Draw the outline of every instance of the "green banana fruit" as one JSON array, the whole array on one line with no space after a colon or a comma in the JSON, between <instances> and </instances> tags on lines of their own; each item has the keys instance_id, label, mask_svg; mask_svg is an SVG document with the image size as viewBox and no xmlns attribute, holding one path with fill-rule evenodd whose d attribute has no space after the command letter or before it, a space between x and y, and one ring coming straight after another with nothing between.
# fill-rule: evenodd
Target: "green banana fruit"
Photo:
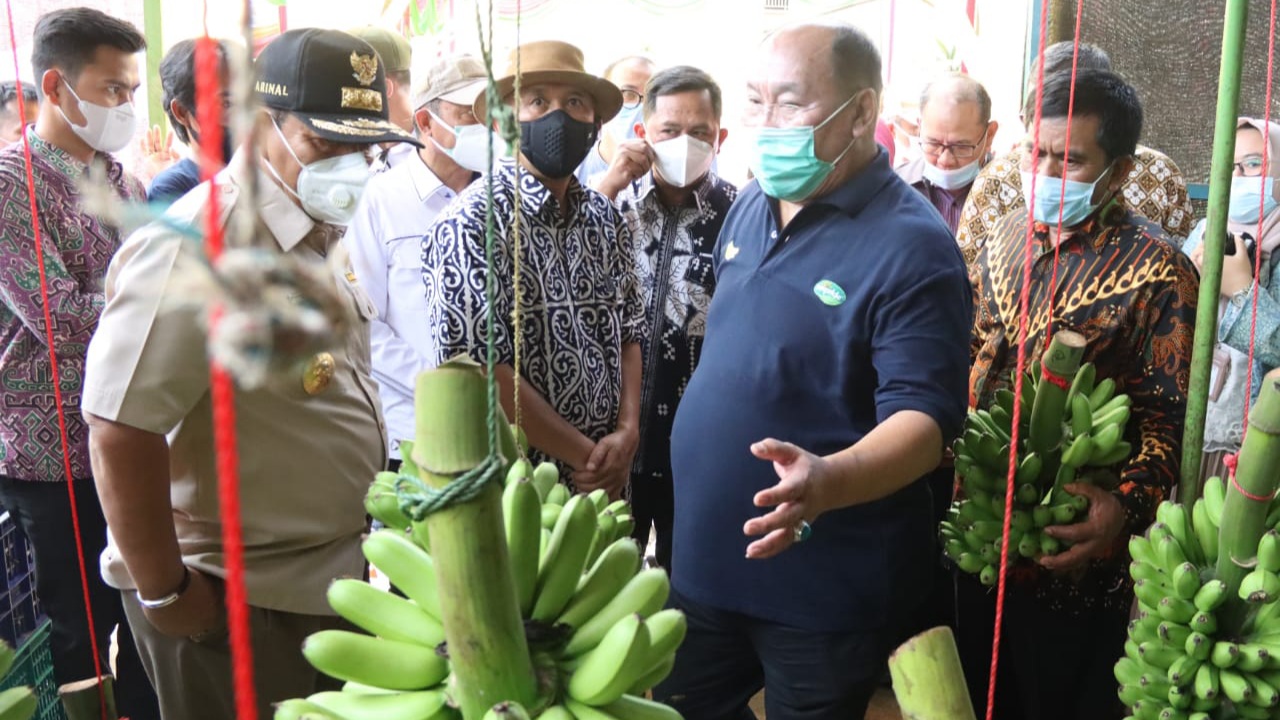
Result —
<instances>
[{"instance_id":1,"label":"green banana fruit","mask_svg":"<svg viewBox=\"0 0 1280 720\"><path fill-rule=\"evenodd\" d=\"M675 710L666 705L632 695L625 695L603 708L607 713L618 720L681 720L682 716Z\"/></svg>"},{"instance_id":2,"label":"green banana fruit","mask_svg":"<svg viewBox=\"0 0 1280 720\"><path fill-rule=\"evenodd\" d=\"M1086 362L1081 364L1073 381L1068 392L1068 401L1073 402L1075 397L1082 396L1086 402L1093 390L1096 379L1096 366L1090 362Z\"/></svg>"},{"instance_id":3,"label":"green banana fruit","mask_svg":"<svg viewBox=\"0 0 1280 720\"><path fill-rule=\"evenodd\" d=\"M1260 539L1257 554L1258 568L1271 573L1280 573L1280 534L1273 529L1265 533Z\"/></svg>"},{"instance_id":4,"label":"green banana fruit","mask_svg":"<svg viewBox=\"0 0 1280 720\"><path fill-rule=\"evenodd\" d=\"M510 466L504 481L504 486L515 482L522 479L532 480L533 467L530 461L525 458L517 458Z\"/></svg>"},{"instance_id":5,"label":"green banana fruit","mask_svg":"<svg viewBox=\"0 0 1280 720\"><path fill-rule=\"evenodd\" d=\"M540 563L541 517L541 507L538 491L531 481L522 477L508 484L503 493L503 517L508 550L517 597L522 617L527 617L532 612Z\"/></svg>"},{"instance_id":6,"label":"green banana fruit","mask_svg":"<svg viewBox=\"0 0 1280 720\"><path fill-rule=\"evenodd\" d=\"M540 510L540 521L541 527L548 529L553 529L557 523L563 511L563 506L553 503L548 502L541 505Z\"/></svg>"},{"instance_id":7,"label":"green banana fruit","mask_svg":"<svg viewBox=\"0 0 1280 720\"><path fill-rule=\"evenodd\" d=\"M676 650L683 641L687 633L687 621L683 612L677 609L667 609L655 613L644 621L649 631L650 644L649 649L641 663L642 667L652 668L662 663L665 659L674 657Z\"/></svg>"},{"instance_id":8,"label":"green banana fruit","mask_svg":"<svg viewBox=\"0 0 1280 720\"><path fill-rule=\"evenodd\" d=\"M584 496L578 495L570 499L557 522L547 549L547 557L538 574L536 597L531 617L535 620L550 621L558 617L574 594L583 572L596 526L596 512L594 504Z\"/></svg>"},{"instance_id":9,"label":"green banana fruit","mask_svg":"<svg viewBox=\"0 0 1280 720\"><path fill-rule=\"evenodd\" d=\"M430 555L399 531L389 530L380 530L370 534L363 543L362 549L366 559L380 570L398 588L410 599L433 617L439 619L441 615L434 563Z\"/></svg>"},{"instance_id":10,"label":"green banana fruit","mask_svg":"<svg viewBox=\"0 0 1280 720\"><path fill-rule=\"evenodd\" d=\"M382 638L418 644L433 648L444 641L444 630L440 621L416 604L406 599L379 589L363 581L349 578L332 581L327 591L327 598L330 605L338 614L365 631Z\"/></svg>"},{"instance_id":11,"label":"green banana fruit","mask_svg":"<svg viewBox=\"0 0 1280 720\"><path fill-rule=\"evenodd\" d=\"M417 720L434 720L453 716L452 710L447 707L445 693L439 689L389 694L367 695L331 691L317 693L308 697L308 701L346 720L398 720L406 718Z\"/></svg>"},{"instance_id":12,"label":"green banana fruit","mask_svg":"<svg viewBox=\"0 0 1280 720\"><path fill-rule=\"evenodd\" d=\"M1219 691L1219 669L1210 663L1202 663L1198 669L1193 684L1193 694L1198 698L1204 700L1211 700L1217 698Z\"/></svg>"},{"instance_id":13,"label":"green banana fruit","mask_svg":"<svg viewBox=\"0 0 1280 720\"><path fill-rule=\"evenodd\" d=\"M566 485L557 482L552 486L544 500L545 504L555 504L563 506L567 504L571 496L569 489ZM538 469L535 467L535 479L536 481ZM546 463L538 465L541 467Z\"/></svg>"},{"instance_id":14,"label":"green banana fruit","mask_svg":"<svg viewBox=\"0 0 1280 720\"><path fill-rule=\"evenodd\" d=\"M1112 400L1116 387L1116 382L1112 378L1107 378L1096 384L1093 390L1089 395L1089 402L1091 407L1095 412Z\"/></svg>"},{"instance_id":15,"label":"green banana fruit","mask_svg":"<svg viewBox=\"0 0 1280 720\"><path fill-rule=\"evenodd\" d=\"M583 655L570 675L567 686L568 696L582 703L593 706L607 705L621 697L625 692L648 668L640 664L647 653L650 645L648 628L637 614L627 616L610 628L597 646Z\"/></svg>"},{"instance_id":16,"label":"green banana fruit","mask_svg":"<svg viewBox=\"0 0 1280 720\"><path fill-rule=\"evenodd\" d=\"M1194 596L1193 602L1199 611L1206 612L1216 611L1228 598L1227 587L1221 580L1214 579L1203 584Z\"/></svg>"},{"instance_id":17,"label":"green banana fruit","mask_svg":"<svg viewBox=\"0 0 1280 720\"><path fill-rule=\"evenodd\" d=\"M556 620L557 624L564 624L577 628L594 616L634 577L642 559L638 545L633 539L626 537L616 541L605 550L593 566L582 578L572 598Z\"/></svg>"},{"instance_id":18,"label":"green banana fruit","mask_svg":"<svg viewBox=\"0 0 1280 720\"><path fill-rule=\"evenodd\" d=\"M1221 668L1220 675L1220 685L1222 694L1234 703L1238 704L1248 702L1254 693L1250 684L1243 675L1227 668Z\"/></svg>"},{"instance_id":19,"label":"green banana fruit","mask_svg":"<svg viewBox=\"0 0 1280 720\"><path fill-rule=\"evenodd\" d=\"M1210 661L1216 666L1223 669L1232 667L1239 661L1239 649L1236 644L1228 641L1219 641L1214 644L1210 654Z\"/></svg>"},{"instance_id":20,"label":"green banana fruit","mask_svg":"<svg viewBox=\"0 0 1280 720\"><path fill-rule=\"evenodd\" d=\"M646 618L661 609L671 591L666 571L659 568L652 568L638 573L597 613L583 624L571 637L564 651L564 656L571 658L578 656L598 645L607 631L624 617L634 613Z\"/></svg>"},{"instance_id":21,"label":"green banana fruit","mask_svg":"<svg viewBox=\"0 0 1280 720\"><path fill-rule=\"evenodd\" d=\"M439 684L449 673L448 663L431 648L422 645L381 638L340 630L324 630L311 635L304 641L302 651L305 658L318 670L336 679L394 690L420 690Z\"/></svg>"},{"instance_id":22,"label":"green banana fruit","mask_svg":"<svg viewBox=\"0 0 1280 720\"><path fill-rule=\"evenodd\" d=\"M1088 431L1073 439L1062 454L1061 463L1065 466L1074 469L1080 469L1088 462L1093 452L1093 439Z\"/></svg>"},{"instance_id":23,"label":"green banana fruit","mask_svg":"<svg viewBox=\"0 0 1280 720\"><path fill-rule=\"evenodd\" d=\"M1202 586L1197 566L1190 562L1186 562L1176 568L1172 576L1172 587L1178 597L1187 600L1193 600L1198 593Z\"/></svg>"},{"instance_id":24,"label":"green banana fruit","mask_svg":"<svg viewBox=\"0 0 1280 720\"><path fill-rule=\"evenodd\" d=\"M277 704L273 716L274 720L344 720L308 700L298 699L289 699ZM9 720L7 715L0 713L0 717ZM25 720L25 716L14 716L21 719Z\"/></svg>"},{"instance_id":25,"label":"green banana fruit","mask_svg":"<svg viewBox=\"0 0 1280 720\"><path fill-rule=\"evenodd\" d=\"M559 482L559 471L555 464L545 461L538 464L533 471L532 480L542 502L550 502L553 489L558 486L563 487ZM563 505L567 498L566 496L559 504ZM567 486L564 491L567 493Z\"/></svg>"},{"instance_id":26,"label":"green banana fruit","mask_svg":"<svg viewBox=\"0 0 1280 720\"><path fill-rule=\"evenodd\" d=\"M1218 527L1209 520L1207 505L1203 499L1196 501L1192 509L1192 527L1208 565L1215 565L1218 557L1219 545Z\"/></svg>"},{"instance_id":27,"label":"green banana fruit","mask_svg":"<svg viewBox=\"0 0 1280 720\"><path fill-rule=\"evenodd\" d=\"M366 513L387 527L399 530L408 530L411 526L411 521L401 510L398 496L395 488L398 476L395 472L378 472L364 497L364 506Z\"/></svg>"},{"instance_id":28,"label":"green banana fruit","mask_svg":"<svg viewBox=\"0 0 1280 720\"><path fill-rule=\"evenodd\" d=\"M675 662L675 656L671 655L660 661L637 680L627 692L631 695L641 696L646 692L650 690L668 677L674 668Z\"/></svg>"},{"instance_id":29,"label":"green banana fruit","mask_svg":"<svg viewBox=\"0 0 1280 720\"><path fill-rule=\"evenodd\" d=\"M591 567L603 551L607 547L614 541L618 523L616 517L613 513L605 511L600 513L597 517L597 527L590 544L585 564L586 567Z\"/></svg>"}]
</instances>

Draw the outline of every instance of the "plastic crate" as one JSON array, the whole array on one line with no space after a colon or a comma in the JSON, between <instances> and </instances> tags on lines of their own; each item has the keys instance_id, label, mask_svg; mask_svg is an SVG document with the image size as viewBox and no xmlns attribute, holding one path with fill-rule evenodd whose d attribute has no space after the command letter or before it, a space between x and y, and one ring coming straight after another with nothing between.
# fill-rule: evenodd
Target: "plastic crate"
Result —
<instances>
[{"instance_id":1,"label":"plastic crate","mask_svg":"<svg viewBox=\"0 0 1280 720\"><path fill-rule=\"evenodd\" d=\"M44 622L19 649L14 663L10 671L0 682L0 690L23 685L33 687L38 697L38 710L31 720L67 720L57 694L57 686L53 673L53 664L50 646L50 623Z\"/></svg>"},{"instance_id":2,"label":"plastic crate","mask_svg":"<svg viewBox=\"0 0 1280 720\"><path fill-rule=\"evenodd\" d=\"M34 553L25 537L7 512L0 516L0 549L4 556L4 584L0 588L0 638L14 647L19 647L44 619L35 590Z\"/></svg>"}]
</instances>

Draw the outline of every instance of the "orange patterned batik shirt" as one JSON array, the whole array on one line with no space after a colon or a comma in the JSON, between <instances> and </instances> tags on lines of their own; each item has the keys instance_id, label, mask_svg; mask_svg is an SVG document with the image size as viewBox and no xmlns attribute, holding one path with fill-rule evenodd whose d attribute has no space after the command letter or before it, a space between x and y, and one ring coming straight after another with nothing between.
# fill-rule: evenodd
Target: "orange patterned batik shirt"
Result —
<instances>
[{"instance_id":1,"label":"orange patterned batik shirt","mask_svg":"<svg viewBox=\"0 0 1280 720\"><path fill-rule=\"evenodd\" d=\"M1083 334L1088 342L1084 360L1096 365L1098 379L1111 378L1132 398L1132 418L1125 433L1136 452L1117 470L1120 481L1116 493L1127 515L1122 541L1151 524L1156 505L1169 495L1178 474L1197 302L1198 276L1192 264L1155 224L1132 213L1118 198L1061 242L1056 283L1051 287L1054 254L1047 225L1035 223L1028 326L1028 362L1046 347L1047 331L1072 330ZM976 311L971 346L970 405L987 407L997 389L1008 386L1016 365L1020 306L1025 267L1028 217L1024 209L1006 215L994 227L990 240L969 267ZM1088 590L1088 579L1070 584L1058 577L1048 585L1062 584L1067 593L1099 598L1126 586L1118 556L1088 574L1100 587ZM1052 592L1050 599L1061 599L1062 593Z\"/></svg>"}]
</instances>

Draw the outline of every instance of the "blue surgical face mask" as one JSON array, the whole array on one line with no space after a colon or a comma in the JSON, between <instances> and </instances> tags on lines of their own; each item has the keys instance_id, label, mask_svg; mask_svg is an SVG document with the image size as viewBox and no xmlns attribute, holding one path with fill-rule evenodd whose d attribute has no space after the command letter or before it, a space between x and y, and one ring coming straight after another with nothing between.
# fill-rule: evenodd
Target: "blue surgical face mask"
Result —
<instances>
[{"instance_id":1,"label":"blue surgical face mask","mask_svg":"<svg viewBox=\"0 0 1280 720\"><path fill-rule=\"evenodd\" d=\"M945 190L956 190L972 184L981 170L981 157L960 168L948 170L940 168L926 160L922 169L924 177L932 184Z\"/></svg>"},{"instance_id":2,"label":"blue surgical face mask","mask_svg":"<svg viewBox=\"0 0 1280 720\"><path fill-rule=\"evenodd\" d=\"M1097 180L1091 183L1054 178L1023 171L1021 173L1024 198L1030 203L1032 185L1034 181L1034 198L1033 215L1035 221L1057 227L1059 220L1059 212L1061 208L1061 221L1064 228L1078 225L1088 218L1098 207L1092 200L1096 187L1104 178L1109 176L1113 164L1107 167Z\"/></svg>"},{"instance_id":3,"label":"blue surgical face mask","mask_svg":"<svg viewBox=\"0 0 1280 720\"><path fill-rule=\"evenodd\" d=\"M758 183L768 196L788 202L797 202L807 199L825 180L853 145L853 139L835 159L829 162L816 157L815 132L849 106L857 95L855 94L816 126L786 127L761 127L751 130L749 165Z\"/></svg>"},{"instance_id":4,"label":"blue surgical face mask","mask_svg":"<svg viewBox=\"0 0 1280 720\"><path fill-rule=\"evenodd\" d=\"M1232 177L1228 216L1232 221L1243 224L1256 223L1259 216L1259 209L1261 206L1263 217L1269 215L1280 205L1275 198L1274 187L1275 177Z\"/></svg>"},{"instance_id":5,"label":"blue surgical face mask","mask_svg":"<svg viewBox=\"0 0 1280 720\"><path fill-rule=\"evenodd\" d=\"M636 137L635 126L643 120L643 103L637 103L634 108L623 107L615 117L606 124L607 131L618 141L624 141Z\"/></svg>"}]
</instances>

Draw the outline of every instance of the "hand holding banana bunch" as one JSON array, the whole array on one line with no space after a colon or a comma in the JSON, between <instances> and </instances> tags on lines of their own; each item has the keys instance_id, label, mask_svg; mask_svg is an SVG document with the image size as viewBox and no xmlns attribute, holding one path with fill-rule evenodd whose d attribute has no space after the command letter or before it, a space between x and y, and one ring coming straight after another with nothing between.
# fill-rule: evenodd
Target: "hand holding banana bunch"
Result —
<instances>
[{"instance_id":1,"label":"hand holding banana bunch","mask_svg":"<svg viewBox=\"0 0 1280 720\"><path fill-rule=\"evenodd\" d=\"M1030 560L1061 553L1063 544L1044 529L1078 522L1090 506L1085 495L1068 493L1068 486L1113 475L1108 469L1130 457L1131 445L1123 439L1130 414L1130 397L1116 392L1116 382L1109 378L1095 384L1096 370L1090 362L1080 366L1068 388L1042 379L1038 362L1025 375L1020 398L1007 388L997 391L992 409L969 412L962 436L953 443L956 472L961 479L963 498L953 505L939 531L946 555L964 572L978 575L983 585L994 585L998 578L1006 500L1005 481L1009 465L1014 404L1021 404L1014 501L1009 542L1011 553Z\"/></svg>"},{"instance_id":2,"label":"hand holding banana bunch","mask_svg":"<svg viewBox=\"0 0 1280 720\"><path fill-rule=\"evenodd\" d=\"M527 460L517 460L509 469L502 500L506 537L516 591L539 688L539 700L532 709L505 702L493 706L485 720L497 720L678 720L679 714L667 706L644 699L643 695L670 673L687 628L683 612L663 609L671 588L662 569L641 570L641 550L629 534L635 525L626 501L609 502L605 490L570 497L554 465L545 462L534 469ZM324 692L279 704L275 720L459 720L462 716L450 699L450 667L435 572L423 523L410 523L396 501L394 473L380 473L366 497L366 509L390 529L373 532L363 544L364 555L407 597L400 597L355 579L336 580L327 596L334 610L368 634L335 630L318 632L306 640L302 653L315 668L346 683L341 692ZM405 472L417 472L408 461Z\"/></svg>"}]
</instances>

